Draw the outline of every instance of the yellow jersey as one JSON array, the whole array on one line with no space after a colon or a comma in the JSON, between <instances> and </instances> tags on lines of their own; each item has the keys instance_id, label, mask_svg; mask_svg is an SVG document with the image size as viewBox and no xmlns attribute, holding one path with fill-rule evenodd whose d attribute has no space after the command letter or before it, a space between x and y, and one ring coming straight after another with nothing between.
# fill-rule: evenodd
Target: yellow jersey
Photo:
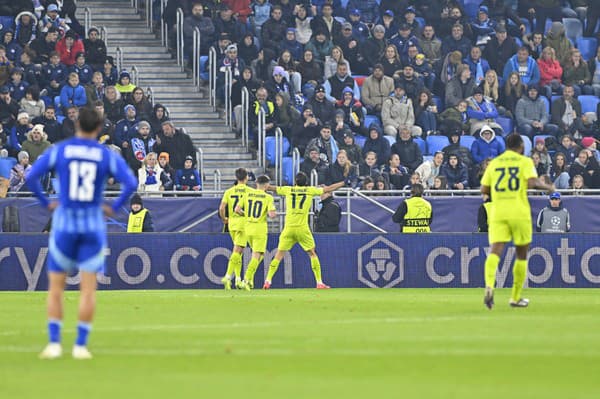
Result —
<instances>
[{"instance_id":1,"label":"yellow jersey","mask_svg":"<svg viewBox=\"0 0 600 399\"><path fill-rule=\"evenodd\" d=\"M228 221L229 231L235 231L244 230L244 225L245 217L237 214L235 211L236 206L238 205L242 206L246 194L250 189L246 184L238 184L226 190L223 196L221 203L227 205Z\"/></svg>"},{"instance_id":2,"label":"yellow jersey","mask_svg":"<svg viewBox=\"0 0 600 399\"><path fill-rule=\"evenodd\" d=\"M531 221L531 213L530 206L527 195L528 183L529 179L538 177L536 169L531 159L508 149L507 151L492 160L488 166L481 180L481 184L490 187L491 195L491 202L489 206L488 219L488 223L506 220L527 220Z\"/></svg>"},{"instance_id":3,"label":"yellow jersey","mask_svg":"<svg viewBox=\"0 0 600 399\"><path fill-rule=\"evenodd\" d=\"M312 203L312 197L323 195L323 189L309 186L304 187L298 186L285 186L281 187L277 187L276 194L286 197L286 207L285 228L292 228L299 227L308 228L308 216Z\"/></svg>"},{"instance_id":4,"label":"yellow jersey","mask_svg":"<svg viewBox=\"0 0 600 399\"><path fill-rule=\"evenodd\" d=\"M272 196L264 191L256 189L249 188L246 194L242 207L244 209L245 217L245 225L246 235L268 234L267 216L269 211L275 211L274 200Z\"/></svg>"}]
</instances>

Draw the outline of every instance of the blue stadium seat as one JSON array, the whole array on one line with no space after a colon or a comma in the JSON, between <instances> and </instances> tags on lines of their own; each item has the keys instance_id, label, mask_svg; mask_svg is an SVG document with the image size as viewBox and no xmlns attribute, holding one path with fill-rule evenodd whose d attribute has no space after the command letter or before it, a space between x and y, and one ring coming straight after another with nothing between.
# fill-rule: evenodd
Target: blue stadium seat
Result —
<instances>
[{"instance_id":1,"label":"blue stadium seat","mask_svg":"<svg viewBox=\"0 0 600 399\"><path fill-rule=\"evenodd\" d=\"M550 103L546 96L540 95L540 97L545 103L547 112L550 116Z\"/></svg>"},{"instance_id":2,"label":"blue stadium seat","mask_svg":"<svg viewBox=\"0 0 600 399\"><path fill-rule=\"evenodd\" d=\"M3 177L7 179L10 177L10 171L18 161L14 158L10 157L7 158L0 158L0 177Z\"/></svg>"},{"instance_id":3,"label":"blue stadium seat","mask_svg":"<svg viewBox=\"0 0 600 399\"><path fill-rule=\"evenodd\" d=\"M368 128L372 125L370 124L375 124L381 128L382 126L382 124L378 117L373 115L366 115L365 118L364 122L366 127Z\"/></svg>"},{"instance_id":4,"label":"blue stadium seat","mask_svg":"<svg viewBox=\"0 0 600 399\"><path fill-rule=\"evenodd\" d=\"M209 57L207 56L201 56L200 59L199 64L200 78L204 81L209 81L210 79L210 72L208 66Z\"/></svg>"},{"instance_id":5,"label":"blue stadium seat","mask_svg":"<svg viewBox=\"0 0 600 399\"><path fill-rule=\"evenodd\" d=\"M472 146L475 141L476 140L474 136L466 135L464 135L460 137L460 145L469 149L470 150Z\"/></svg>"},{"instance_id":6,"label":"blue stadium seat","mask_svg":"<svg viewBox=\"0 0 600 399\"><path fill-rule=\"evenodd\" d=\"M9 29L10 29L14 31L14 23L15 17L13 16L0 16L0 31L4 32L5 31Z\"/></svg>"},{"instance_id":7,"label":"blue stadium seat","mask_svg":"<svg viewBox=\"0 0 600 399\"><path fill-rule=\"evenodd\" d=\"M524 18L522 18L520 19L523 25L525 25L526 30L525 31L526 35L527 34L531 33L531 25L528 19Z\"/></svg>"},{"instance_id":8,"label":"blue stadium seat","mask_svg":"<svg viewBox=\"0 0 600 399\"><path fill-rule=\"evenodd\" d=\"M598 97L591 95L579 95L581 96L577 97L581 104L582 110L583 113L590 112L596 112L598 103L600 102L600 100Z\"/></svg>"},{"instance_id":9,"label":"blue stadium seat","mask_svg":"<svg viewBox=\"0 0 600 399\"><path fill-rule=\"evenodd\" d=\"M517 37L514 38L514 39L518 47L522 47L523 45L523 43L521 39Z\"/></svg>"},{"instance_id":10,"label":"blue stadium seat","mask_svg":"<svg viewBox=\"0 0 600 399\"><path fill-rule=\"evenodd\" d=\"M265 146L266 158L270 165L275 165L277 161L276 158L276 137L266 137L265 142ZM283 136L283 153L284 155L288 153L290 148L290 144L287 138Z\"/></svg>"},{"instance_id":11,"label":"blue stadium seat","mask_svg":"<svg viewBox=\"0 0 600 399\"><path fill-rule=\"evenodd\" d=\"M60 96L56 96L55 98L54 96L54 101L55 111L56 115L63 115L62 108L60 101Z\"/></svg>"},{"instance_id":12,"label":"blue stadium seat","mask_svg":"<svg viewBox=\"0 0 600 399\"><path fill-rule=\"evenodd\" d=\"M448 137L444 136L439 136L431 135L433 136L428 136L426 141L428 150L427 154L432 155L436 153L434 152L440 151L444 148L449 145Z\"/></svg>"},{"instance_id":13,"label":"blue stadium seat","mask_svg":"<svg viewBox=\"0 0 600 399\"><path fill-rule=\"evenodd\" d=\"M364 143L365 143L367 138L363 136L359 135L356 135L355 138L355 144L356 144L362 148L364 147Z\"/></svg>"},{"instance_id":14,"label":"blue stadium seat","mask_svg":"<svg viewBox=\"0 0 600 399\"><path fill-rule=\"evenodd\" d=\"M62 124L65 118L65 116L61 115L56 115L56 116L58 123Z\"/></svg>"},{"instance_id":15,"label":"blue stadium seat","mask_svg":"<svg viewBox=\"0 0 600 399\"><path fill-rule=\"evenodd\" d=\"M505 136L513 132L513 120L509 118L503 117L498 117L497 116L496 121L502 128Z\"/></svg>"},{"instance_id":16,"label":"blue stadium seat","mask_svg":"<svg viewBox=\"0 0 600 399\"><path fill-rule=\"evenodd\" d=\"M432 99L433 103L434 102L438 109L438 114L439 114L444 111L444 102L442 98L438 96L433 96Z\"/></svg>"},{"instance_id":17,"label":"blue stadium seat","mask_svg":"<svg viewBox=\"0 0 600 399\"><path fill-rule=\"evenodd\" d=\"M346 10L347 6L349 2L349 0L341 0L341 5L344 10Z\"/></svg>"},{"instance_id":18,"label":"blue stadium seat","mask_svg":"<svg viewBox=\"0 0 600 399\"><path fill-rule=\"evenodd\" d=\"M284 184L293 185L294 180L294 176L293 163L292 157L283 157L282 164L282 172Z\"/></svg>"},{"instance_id":19,"label":"blue stadium seat","mask_svg":"<svg viewBox=\"0 0 600 399\"><path fill-rule=\"evenodd\" d=\"M580 38L583 34L583 25L581 21L577 18L563 18L562 22L563 22L565 29L565 34L567 38L574 42L575 42L579 36Z\"/></svg>"},{"instance_id":20,"label":"blue stadium seat","mask_svg":"<svg viewBox=\"0 0 600 399\"><path fill-rule=\"evenodd\" d=\"M594 58L597 52L598 42L596 38L582 37L578 37L576 41L577 47L580 51L584 60L588 61Z\"/></svg>"},{"instance_id":21,"label":"blue stadium seat","mask_svg":"<svg viewBox=\"0 0 600 399\"><path fill-rule=\"evenodd\" d=\"M419 147L422 154L427 154L427 147L426 143L422 138L418 137L414 137L413 140L414 142L418 144Z\"/></svg>"},{"instance_id":22,"label":"blue stadium seat","mask_svg":"<svg viewBox=\"0 0 600 399\"><path fill-rule=\"evenodd\" d=\"M524 142L524 155L526 156L530 156L532 151L532 143L528 136L523 135L521 136Z\"/></svg>"},{"instance_id":23,"label":"blue stadium seat","mask_svg":"<svg viewBox=\"0 0 600 399\"><path fill-rule=\"evenodd\" d=\"M386 136L388 135L384 136L387 141L389 142L390 146L391 146L396 143L396 138L391 136Z\"/></svg>"},{"instance_id":24,"label":"blue stadium seat","mask_svg":"<svg viewBox=\"0 0 600 399\"><path fill-rule=\"evenodd\" d=\"M421 17L415 17L415 19L418 23L421 29L423 29L426 23L425 19Z\"/></svg>"},{"instance_id":25,"label":"blue stadium seat","mask_svg":"<svg viewBox=\"0 0 600 399\"><path fill-rule=\"evenodd\" d=\"M479 8L479 4L478 2L476 3L466 3L464 8L465 10L466 15L471 19L475 19L477 16Z\"/></svg>"}]
</instances>

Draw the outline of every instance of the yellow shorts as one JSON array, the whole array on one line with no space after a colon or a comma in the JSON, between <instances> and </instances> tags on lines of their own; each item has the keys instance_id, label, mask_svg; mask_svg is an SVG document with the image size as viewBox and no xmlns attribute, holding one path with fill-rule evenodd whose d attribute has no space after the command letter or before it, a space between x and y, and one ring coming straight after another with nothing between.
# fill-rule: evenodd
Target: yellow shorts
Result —
<instances>
[{"instance_id":1,"label":"yellow shorts","mask_svg":"<svg viewBox=\"0 0 600 399\"><path fill-rule=\"evenodd\" d=\"M232 240L234 244L235 245L240 247L245 248L247 244L247 240L245 232L242 230L235 230L233 231L229 231Z\"/></svg>"},{"instance_id":2,"label":"yellow shorts","mask_svg":"<svg viewBox=\"0 0 600 399\"><path fill-rule=\"evenodd\" d=\"M257 252L264 253L266 252L268 236L267 234L248 234L247 239L249 246L253 252Z\"/></svg>"},{"instance_id":3,"label":"yellow shorts","mask_svg":"<svg viewBox=\"0 0 600 399\"><path fill-rule=\"evenodd\" d=\"M278 249L282 251L288 251L297 243L306 251L315 248L315 242L312 233L308 227L304 228L289 228L291 229L284 228L279 238Z\"/></svg>"},{"instance_id":4,"label":"yellow shorts","mask_svg":"<svg viewBox=\"0 0 600 399\"><path fill-rule=\"evenodd\" d=\"M507 243L512 241L517 246L529 245L532 241L532 222L529 220L503 220L489 223L489 229L488 236L490 244L499 243Z\"/></svg>"}]
</instances>

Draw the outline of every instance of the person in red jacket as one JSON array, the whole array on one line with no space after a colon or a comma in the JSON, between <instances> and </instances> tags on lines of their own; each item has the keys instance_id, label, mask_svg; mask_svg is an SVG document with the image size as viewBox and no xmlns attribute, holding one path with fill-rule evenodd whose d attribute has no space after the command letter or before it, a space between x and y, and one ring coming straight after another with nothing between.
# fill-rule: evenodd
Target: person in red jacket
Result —
<instances>
[{"instance_id":1,"label":"person in red jacket","mask_svg":"<svg viewBox=\"0 0 600 399\"><path fill-rule=\"evenodd\" d=\"M60 55L60 61L64 64L69 67L75 64L76 58L77 53L82 52L86 52L82 41L77 38L75 32L69 30L65 35L65 37L58 41L56 45L56 50Z\"/></svg>"},{"instance_id":2,"label":"person in red jacket","mask_svg":"<svg viewBox=\"0 0 600 399\"><path fill-rule=\"evenodd\" d=\"M229 7L232 11L234 17L241 23L245 24L248 17L252 12L250 8L250 0L222 0L221 2Z\"/></svg>"},{"instance_id":3,"label":"person in red jacket","mask_svg":"<svg viewBox=\"0 0 600 399\"><path fill-rule=\"evenodd\" d=\"M553 92L558 94L562 94L563 87L561 79L563 74L563 70L559 62L557 61L554 48L546 47L543 50L541 55L537 62L540 72L540 86L543 90L542 92L550 101Z\"/></svg>"}]
</instances>

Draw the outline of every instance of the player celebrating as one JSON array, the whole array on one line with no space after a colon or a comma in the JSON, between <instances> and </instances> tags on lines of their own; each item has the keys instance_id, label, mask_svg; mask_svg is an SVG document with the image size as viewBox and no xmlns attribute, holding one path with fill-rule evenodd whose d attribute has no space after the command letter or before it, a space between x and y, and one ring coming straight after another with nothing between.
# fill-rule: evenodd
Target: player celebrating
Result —
<instances>
[{"instance_id":1,"label":"player celebrating","mask_svg":"<svg viewBox=\"0 0 600 399\"><path fill-rule=\"evenodd\" d=\"M226 290L231 290L231 275L234 274L236 287L242 288L241 272L242 266L242 253L247 243L244 227L245 220L243 216L235 212L235 208L243 202L246 194L250 189L246 184L248 180L248 172L242 168L238 168L235 172L236 180L236 184L232 187L225 191L219 209L219 214L224 223L228 225L228 229L234 245L233 250L228 263L226 274L221 280Z\"/></svg>"},{"instance_id":2,"label":"player celebrating","mask_svg":"<svg viewBox=\"0 0 600 399\"><path fill-rule=\"evenodd\" d=\"M254 288L254 276L266 250L268 235L267 215L271 218L277 217L273 197L265 191L268 186L270 181L269 177L263 175L257 178L257 190L249 189L242 204L236 207L236 214L243 210L245 213L245 230L246 238L252 250L252 258L246 271L242 285L245 289L250 290Z\"/></svg>"},{"instance_id":3,"label":"player celebrating","mask_svg":"<svg viewBox=\"0 0 600 399\"><path fill-rule=\"evenodd\" d=\"M137 181L122 158L97 142L97 137L102 128L103 118L93 109L81 108L75 137L61 142L46 151L34 164L27 178L28 185L43 206L54 212L49 240L49 254L48 267L49 289L47 304L49 343L39 356L43 359L54 359L62 356L61 333L63 313L63 295L68 272L78 269L81 273L79 310L76 342L71 355L77 359L88 359L93 357L87 348L87 342L95 310L96 274L104 270L105 261L106 229L103 213L110 216L122 206L137 186ZM43 193L39 178L55 170L60 188L58 202L50 202ZM102 195L106 180L111 176L122 184L122 193L111 207L102 203Z\"/></svg>"},{"instance_id":4,"label":"player celebrating","mask_svg":"<svg viewBox=\"0 0 600 399\"><path fill-rule=\"evenodd\" d=\"M279 238L278 249L274 258L269 265L269 270L264 284L263 289L270 289L272 279L277 270L282 259L287 251L291 250L293 246L297 243L309 254L312 269L317 283L316 289L328 289L330 287L323 283L321 276L321 268L319 259L315 250L315 242L311 231L308 224L308 216L312 202L313 197L322 195L324 193L334 191L344 186L346 182L340 182L324 187L320 188L308 186L308 178L305 173L299 172L296 176L296 185L292 187L288 186L281 187L269 186L266 190L275 192L281 196L285 196L286 200L286 209L285 226Z\"/></svg>"},{"instance_id":5,"label":"player celebrating","mask_svg":"<svg viewBox=\"0 0 600 399\"><path fill-rule=\"evenodd\" d=\"M516 248L516 259L513 269L513 284L511 298L509 304L513 307L527 307L530 300L520 297L527 272L527 254L532 238L532 223L530 207L527 195L527 189L539 189L554 192L554 186L544 183L538 176L532 160L522 155L524 151L524 142L519 134L511 134L506 139L507 151L490 162L481 180L481 192L493 199L490 204L488 217L489 227L488 237L491 247L491 251L485 262L485 291L484 304L491 310L494 304L493 292L496 279L496 273L500 258L506 244L512 240Z\"/></svg>"}]
</instances>

